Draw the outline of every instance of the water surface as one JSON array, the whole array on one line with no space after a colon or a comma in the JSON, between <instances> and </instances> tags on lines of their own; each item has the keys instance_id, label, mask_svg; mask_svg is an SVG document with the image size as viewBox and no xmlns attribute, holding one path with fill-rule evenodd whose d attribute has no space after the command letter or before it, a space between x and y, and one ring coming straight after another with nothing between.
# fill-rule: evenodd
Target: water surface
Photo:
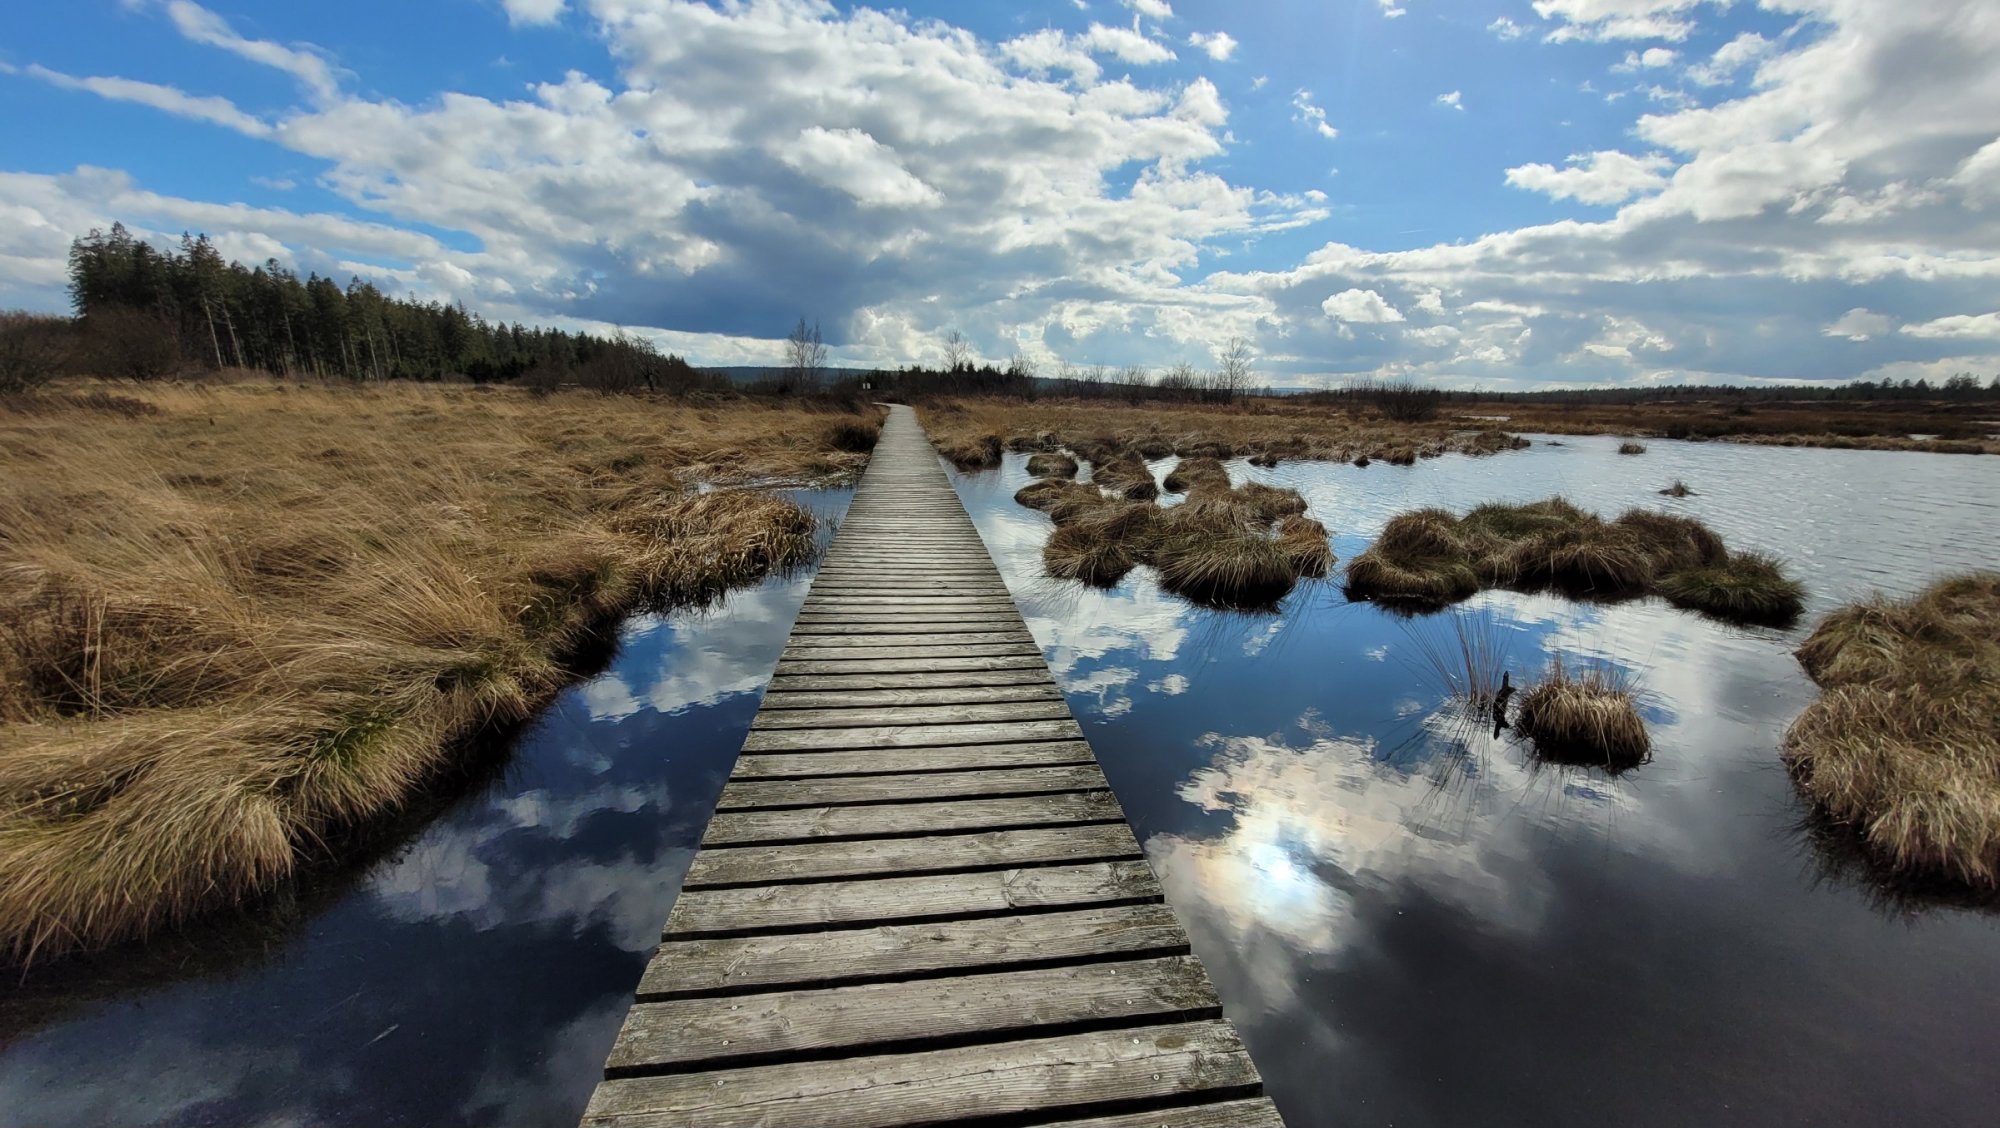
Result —
<instances>
[{"instance_id":1,"label":"water surface","mask_svg":"<svg viewBox=\"0 0 2000 1128\"><path fill-rule=\"evenodd\" d=\"M1291 1125L1993 1124L1993 1053L2000 1048L2000 915L1894 896L1814 842L1776 751L1784 728L1815 693L1788 652L1804 632L1722 626L1649 599L1606 606L1498 591L1414 622L1345 599L1330 582L1299 587L1273 615L1205 611L1162 592L1143 568L1107 594L1039 576L1047 518L1012 503L1026 460L1011 454L1001 470L954 477L1225 1001ZM1700 517L1737 546L1787 558L1811 590L1808 619L1876 588L1907 594L1938 574L2000 559L2000 459L1652 441L1646 456L1617 456L1615 439L1570 438L1482 460L1453 455L1407 468L1293 463L1265 472L1234 462L1232 475L1298 487L1349 560L1399 511L1564 496L1608 515L1639 505ZM1517 682L1556 655L1614 664L1640 682L1655 759L1628 774L1538 767L1513 743L1455 724L1422 651L1456 645L1451 618L1466 617L1502 648ZM1682 500L1655 493L1679 477L1698 493Z\"/></svg>"},{"instance_id":2,"label":"water surface","mask_svg":"<svg viewBox=\"0 0 2000 1128\"><path fill-rule=\"evenodd\" d=\"M630 619L607 670L571 688L495 757L494 767L374 864L314 882L230 925L214 925L0 988L0 1125L548 1125L573 1128L590 1093L810 581L802 572L731 593L712 608ZM826 518L844 514L851 490L788 493Z\"/></svg>"}]
</instances>

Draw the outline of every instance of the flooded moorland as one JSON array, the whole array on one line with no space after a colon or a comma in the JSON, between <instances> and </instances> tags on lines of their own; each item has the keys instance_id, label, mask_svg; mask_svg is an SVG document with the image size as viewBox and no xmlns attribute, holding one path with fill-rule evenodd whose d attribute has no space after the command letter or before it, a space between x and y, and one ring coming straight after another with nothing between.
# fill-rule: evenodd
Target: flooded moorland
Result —
<instances>
[{"instance_id":1,"label":"flooded moorland","mask_svg":"<svg viewBox=\"0 0 2000 1128\"><path fill-rule=\"evenodd\" d=\"M1808 587L1807 614L1790 631L1726 626L1648 599L1605 605L1495 590L1414 620L1346 599L1335 580L1299 586L1270 614L1209 611L1162 592L1146 568L1105 593L1042 576L1048 519L1011 498L1029 479L1023 454L954 481L999 564L1288 1121L1292 1125L1491 1124L1988 1123L1991 1053L2000 1043L2000 911L1892 889L1808 819L1777 756L1783 730L1816 692L1789 652L1820 614L1875 589L1906 595L1940 573L1988 565L2000 554L2000 465L1981 458L1655 442L1643 457L1619 456L1615 438L1539 439L1532 449L1485 459L1449 455L1408 468L1297 462L1266 470L1232 462L1231 477L1298 488L1348 561L1398 512L1562 496L1606 515L1637 506L1698 517L1737 547L1776 553ZM1608 664L1636 681L1653 742L1651 762L1626 773L1538 765L1518 743L1460 719L1430 658L1459 649L1458 619L1520 682L1555 657ZM1692 495L1659 496L1677 478Z\"/></svg>"},{"instance_id":2,"label":"flooded moorland","mask_svg":"<svg viewBox=\"0 0 2000 1128\"><path fill-rule=\"evenodd\" d=\"M0 987L0 1125L177 1124L574 1125L582 1111L811 579L802 571L730 593L712 607L629 619L606 669L566 691L536 720L486 757L485 773L413 819L373 864L306 883L231 920L59 966ZM783 491L825 519L818 535L826 544L852 490Z\"/></svg>"}]
</instances>

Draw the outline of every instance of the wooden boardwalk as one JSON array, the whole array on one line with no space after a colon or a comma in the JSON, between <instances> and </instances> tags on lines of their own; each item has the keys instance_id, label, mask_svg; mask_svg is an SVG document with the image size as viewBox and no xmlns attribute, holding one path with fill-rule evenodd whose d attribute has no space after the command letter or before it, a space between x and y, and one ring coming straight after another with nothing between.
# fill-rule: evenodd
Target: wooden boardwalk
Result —
<instances>
[{"instance_id":1,"label":"wooden boardwalk","mask_svg":"<svg viewBox=\"0 0 2000 1128\"><path fill-rule=\"evenodd\" d=\"M957 1123L1107 1128L1281 1126L1257 1073L1176 920L987 552L909 408L896 407L801 613L587 1110L584 1124L830 1128Z\"/></svg>"}]
</instances>

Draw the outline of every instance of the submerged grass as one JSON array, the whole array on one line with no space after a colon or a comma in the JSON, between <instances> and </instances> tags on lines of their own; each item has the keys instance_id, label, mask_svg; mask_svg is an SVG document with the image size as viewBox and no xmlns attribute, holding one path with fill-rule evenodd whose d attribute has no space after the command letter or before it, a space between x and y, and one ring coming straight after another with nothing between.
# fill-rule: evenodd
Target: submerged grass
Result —
<instances>
[{"instance_id":1,"label":"submerged grass","mask_svg":"<svg viewBox=\"0 0 2000 1128\"><path fill-rule=\"evenodd\" d=\"M700 406L634 398L392 386L359 389L260 385L144 390L153 411L112 416L50 404L0 417L0 693L0 954L18 961L130 939L262 892L327 853L343 831L392 814L451 768L463 736L529 715L573 676L567 659L616 616L639 605L697 600L811 556L814 519L797 505L748 488L695 489L696 484L816 479L858 468L874 416L724 402Z\"/></svg>"},{"instance_id":2,"label":"submerged grass","mask_svg":"<svg viewBox=\"0 0 2000 1128\"><path fill-rule=\"evenodd\" d=\"M1784 759L1801 788L1827 816L1854 829L1870 855L1901 875L1946 879L1984 890L2000 889L2000 572L1985 571L1945 578L1909 600L1876 598L1835 611L1819 624L1797 651L1798 659L1824 692L1792 725L1785 738Z\"/></svg>"},{"instance_id":3,"label":"submerged grass","mask_svg":"<svg viewBox=\"0 0 2000 1128\"><path fill-rule=\"evenodd\" d=\"M1375 543L1346 567L1349 595L1424 608L1454 603L1488 587L1559 591L1578 598L1617 599L1657 592L1676 604L1730 621L1780 625L1796 617L1803 605L1803 588L1773 558L1755 553L1731 553L1718 534L1689 518L1634 509L1609 522L1558 497L1523 505L1484 504L1461 517L1440 509L1420 509L1391 519Z\"/></svg>"}]
</instances>

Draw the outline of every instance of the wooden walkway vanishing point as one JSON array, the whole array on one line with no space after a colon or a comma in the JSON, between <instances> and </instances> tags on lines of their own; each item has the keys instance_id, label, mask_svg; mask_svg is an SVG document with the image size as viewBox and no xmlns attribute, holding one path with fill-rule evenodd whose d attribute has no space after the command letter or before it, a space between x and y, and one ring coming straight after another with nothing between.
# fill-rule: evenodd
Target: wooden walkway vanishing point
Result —
<instances>
[{"instance_id":1,"label":"wooden walkway vanishing point","mask_svg":"<svg viewBox=\"0 0 2000 1128\"><path fill-rule=\"evenodd\" d=\"M956 1124L1088 1128L1282 1128L1255 1069L1188 943L1005 586L910 409L895 406L841 529L817 575L587 1110L584 1125L793 1128Z\"/></svg>"}]
</instances>

